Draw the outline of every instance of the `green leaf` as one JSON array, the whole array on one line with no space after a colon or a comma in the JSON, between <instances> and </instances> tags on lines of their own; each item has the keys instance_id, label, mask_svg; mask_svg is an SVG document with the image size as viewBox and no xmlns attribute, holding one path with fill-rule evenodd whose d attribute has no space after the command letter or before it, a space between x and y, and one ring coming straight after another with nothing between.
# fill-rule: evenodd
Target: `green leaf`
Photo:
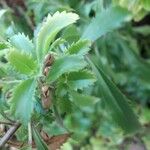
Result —
<instances>
[{"instance_id":1,"label":"green leaf","mask_svg":"<svg viewBox=\"0 0 150 150\"><path fill-rule=\"evenodd\" d=\"M48 150L48 148L46 144L43 140L38 132L35 128L32 128L33 135L33 139L34 138L37 149L38 150Z\"/></svg>"},{"instance_id":2,"label":"green leaf","mask_svg":"<svg viewBox=\"0 0 150 150\"><path fill-rule=\"evenodd\" d=\"M120 91L111 80L107 78L107 77L101 69L96 67L91 60L88 59L88 60L91 65L97 76L98 81L97 81L100 87L100 90L101 96L105 102L107 107L110 111L114 120L118 123L126 133L132 133L137 131L140 129L140 125L137 119L137 118L129 106L127 102L127 99Z\"/></svg>"},{"instance_id":3,"label":"green leaf","mask_svg":"<svg viewBox=\"0 0 150 150\"><path fill-rule=\"evenodd\" d=\"M84 70L82 71L76 72L72 72L68 74L67 79L67 83L69 86L70 87L76 90L78 89L82 89L87 87L93 84L96 80L96 78L93 73L90 72L86 70Z\"/></svg>"},{"instance_id":4,"label":"green leaf","mask_svg":"<svg viewBox=\"0 0 150 150\"><path fill-rule=\"evenodd\" d=\"M146 10L149 11L150 11L150 1L148 0L142 0L141 2Z\"/></svg>"},{"instance_id":5,"label":"green leaf","mask_svg":"<svg viewBox=\"0 0 150 150\"><path fill-rule=\"evenodd\" d=\"M144 25L142 26L134 27L133 30L135 33L141 34L145 36L146 36L150 35L150 26L148 25Z\"/></svg>"},{"instance_id":6,"label":"green leaf","mask_svg":"<svg viewBox=\"0 0 150 150\"><path fill-rule=\"evenodd\" d=\"M82 36L83 39L88 39L92 41L94 41L96 40L107 33L117 28L125 21L129 18L129 12L125 9L122 8L118 6L113 6L115 7L111 7L97 14L96 16L91 22L86 29Z\"/></svg>"},{"instance_id":7,"label":"green leaf","mask_svg":"<svg viewBox=\"0 0 150 150\"><path fill-rule=\"evenodd\" d=\"M54 81L59 78L62 74L71 72L80 70L84 68L87 64L82 56L72 55L70 56L64 56L56 60L52 66L52 67L49 72L48 74L47 81L50 82Z\"/></svg>"},{"instance_id":8,"label":"green leaf","mask_svg":"<svg viewBox=\"0 0 150 150\"><path fill-rule=\"evenodd\" d=\"M11 104L11 108L12 114L24 124L27 125L28 122L30 121L31 115L33 111L34 95L35 94L36 82L34 79L29 79L22 82L22 83L18 85L14 91L12 98Z\"/></svg>"},{"instance_id":9,"label":"green leaf","mask_svg":"<svg viewBox=\"0 0 150 150\"><path fill-rule=\"evenodd\" d=\"M2 78L6 76L7 74L6 70L5 69L5 68L0 65L0 78Z\"/></svg>"},{"instance_id":10,"label":"green leaf","mask_svg":"<svg viewBox=\"0 0 150 150\"><path fill-rule=\"evenodd\" d=\"M70 44L79 40L80 36L78 29L78 27L77 26L73 24L74 25L71 25L64 29L62 33L62 38L65 39L69 44L70 42Z\"/></svg>"},{"instance_id":11,"label":"green leaf","mask_svg":"<svg viewBox=\"0 0 150 150\"><path fill-rule=\"evenodd\" d=\"M61 44L65 43L65 40L60 38L59 38L55 40L50 47L50 50L48 51L53 51L51 50L55 49Z\"/></svg>"},{"instance_id":12,"label":"green leaf","mask_svg":"<svg viewBox=\"0 0 150 150\"><path fill-rule=\"evenodd\" d=\"M1 9L0 12L0 18L8 11L5 9Z\"/></svg>"},{"instance_id":13,"label":"green leaf","mask_svg":"<svg viewBox=\"0 0 150 150\"><path fill-rule=\"evenodd\" d=\"M1 78L7 75L7 74L4 69L5 68L0 68L0 78Z\"/></svg>"},{"instance_id":14,"label":"green leaf","mask_svg":"<svg viewBox=\"0 0 150 150\"><path fill-rule=\"evenodd\" d=\"M76 92L71 91L70 94L72 100L77 106L82 107L94 105L95 103L99 101L99 98L94 97L92 96L80 94Z\"/></svg>"},{"instance_id":15,"label":"green leaf","mask_svg":"<svg viewBox=\"0 0 150 150\"><path fill-rule=\"evenodd\" d=\"M0 50L6 49L8 46L8 44L4 42L1 42L0 40Z\"/></svg>"},{"instance_id":16,"label":"green leaf","mask_svg":"<svg viewBox=\"0 0 150 150\"><path fill-rule=\"evenodd\" d=\"M68 49L68 53L71 54L78 54L83 55L87 54L90 49L89 46L90 48L91 42L88 40L81 40L77 41L77 42L72 44Z\"/></svg>"},{"instance_id":17,"label":"green leaf","mask_svg":"<svg viewBox=\"0 0 150 150\"><path fill-rule=\"evenodd\" d=\"M58 104L56 104L58 108L61 113L66 113L70 114L71 113L73 108L73 104L70 100L63 98L62 98L56 103Z\"/></svg>"},{"instance_id":18,"label":"green leaf","mask_svg":"<svg viewBox=\"0 0 150 150\"><path fill-rule=\"evenodd\" d=\"M29 37L24 35L24 33L19 33L15 35L10 38L10 41L13 46L17 49L24 52L29 54L33 54L34 50L34 46L32 42L29 38Z\"/></svg>"},{"instance_id":19,"label":"green leaf","mask_svg":"<svg viewBox=\"0 0 150 150\"><path fill-rule=\"evenodd\" d=\"M75 22L79 19L78 15L74 13L66 13L65 11L63 12L56 12L52 17L49 13L48 17L47 17L45 22L43 22L43 23L40 30L39 31L36 41L36 48L39 61L40 59L41 61L41 59L44 55L45 54L46 54L49 48L50 43L51 43L59 31L65 27Z\"/></svg>"},{"instance_id":20,"label":"green leaf","mask_svg":"<svg viewBox=\"0 0 150 150\"><path fill-rule=\"evenodd\" d=\"M122 42L120 42L121 47L122 46L124 53L124 55L128 63L128 64L134 73L134 77L135 75L139 77L139 81L141 80L148 84L149 84L150 80L150 71L149 67L150 69L150 64L146 61L145 60L140 58L129 46L129 45ZM130 65L131 64L133 65Z\"/></svg>"},{"instance_id":21,"label":"green leaf","mask_svg":"<svg viewBox=\"0 0 150 150\"><path fill-rule=\"evenodd\" d=\"M32 57L31 56L24 53L21 53L16 50L13 50L9 52L8 56L8 60L13 67L19 72L23 74L30 75L34 73L36 71L37 67L36 63Z\"/></svg>"}]
</instances>

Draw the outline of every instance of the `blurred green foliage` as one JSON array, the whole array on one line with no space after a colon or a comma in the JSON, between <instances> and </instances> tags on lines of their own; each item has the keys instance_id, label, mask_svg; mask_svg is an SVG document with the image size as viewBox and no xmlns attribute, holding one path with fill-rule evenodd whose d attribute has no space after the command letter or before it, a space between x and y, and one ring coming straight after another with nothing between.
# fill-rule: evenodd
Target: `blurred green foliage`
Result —
<instances>
[{"instance_id":1,"label":"blurred green foliage","mask_svg":"<svg viewBox=\"0 0 150 150\"><path fill-rule=\"evenodd\" d=\"M135 0L131 1L127 0L78 0L31 0L23 1L24 5L17 4L16 0L12 6L5 1L1 1L0 19L0 76L1 78L12 72L12 68L7 67L3 56L9 51L5 50L9 45L8 38L12 42L16 43L15 34L19 32L23 32L33 38L37 33L41 22L48 13L53 14L57 11L65 11L69 12L72 11L76 13L80 16L80 20L74 25L70 25L59 33L63 39L67 41L70 44L79 40L80 37L89 39L93 42L91 48L88 58L93 66L96 76L99 76L98 80L94 86L84 89L84 94L90 94L96 96L91 98L99 97L102 100L94 105L90 101L90 106L84 106L78 107L78 102L87 98L80 94L79 98L77 94L71 94L73 95L72 99L77 99L75 104L70 101L67 101L65 96L57 105L58 112L63 112L57 116L59 124L53 121L53 118L47 118L51 121L46 120L47 116L42 119L45 131L49 134L56 135L66 132L65 126L68 130L74 133L71 140L61 148L65 150L79 149L84 150L110 150L108 149L119 150L126 144L126 138L131 138L131 141L136 135L144 143L148 150L150 137L150 87L150 23L148 19L150 20L150 1L146 0ZM142 127L139 132L133 135L125 135L120 126L124 128L126 131L135 129L136 131L139 126L132 111L126 102L129 102L131 107L137 115ZM58 52L61 47L64 47L63 41L59 40L50 48L57 50ZM0 82L0 88L1 100L3 95L2 90L6 91L12 87L5 86L2 88L2 84ZM66 87L62 84L58 85L58 90L61 89L61 93L63 96ZM27 133L17 131L17 136L19 140L21 138ZM32 32L36 25L38 26L33 35ZM64 82L64 78L62 78L60 82ZM148 20L144 20L147 16ZM16 77L19 75L14 73ZM7 108L7 104L3 104ZM62 122L62 118L64 122L63 126ZM51 124L47 125L50 121ZM22 44L20 44L20 49ZM6 102L0 101L2 103Z\"/></svg>"}]
</instances>

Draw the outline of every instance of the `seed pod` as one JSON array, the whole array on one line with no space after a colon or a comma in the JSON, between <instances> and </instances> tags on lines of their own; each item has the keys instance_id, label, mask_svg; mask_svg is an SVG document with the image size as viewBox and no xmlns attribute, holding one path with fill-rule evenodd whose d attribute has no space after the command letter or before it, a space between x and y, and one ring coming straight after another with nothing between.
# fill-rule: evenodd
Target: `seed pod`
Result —
<instances>
[{"instance_id":1,"label":"seed pod","mask_svg":"<svg viewBox=\"0 0 150 150\"><path fill-rule=\"evenodd\" d=\"M44 109L49 109L52 103L52 98L51 94L48 95L50 96L46 97L42 96L42 105ZM52 92L48 92L50 93Z\"/></svg>"},{"instance_id":2,"label":"seed pod","mask_svg":"<svg viewBox=\"0 0 150 150\"><path fill-rule=\"evenodd\" d=\"M43 71L43 73L46 77L47 76L50 69L50 67L45 67Z\"/></svg>"},{"instance_id":3,"label":"seed pod","mask_svg":"<svg viewBox=\"0 0 150 150\"><path fill-rule=\"evenodd\" d=\"M44 65L45 67L50 66L53 64L54 60L54 56L51 54L47 54L45 57Z\"/></svg>"},{"instance_id":4,"label":"seed pod","mask_svg":"<svg viewBox=\"0 0 150 150\"><path fill-rule=\"evenodd\" d=\"M42 105L44 109L49 109L51 105L52 101L52 92L49 87L50 86L45 85L41 87L43 88L41 89L42 91L42 97L41 95L42 101Z\"/></svg>"},{"instance_id":5,"label":"seed pod","mask_svg":"<svg viewBox=\"0 0 150 150\"><path fill-rule=\"evenodd\" d=\"M42 87L41 91L42 89L42 94L44 97L48 97L49 95L49 87L46 85L42 86Z\"/></svg>"},{"instance_id":6,"label":"seed pod","mask_svg":"<svg viewBox=\"0 0 150 150\"><path fill-rule=\"evenodd\" d=\"M44 140L45 141L46 141L50 138L48 134L42 130L40 133L42 137Z\"/></svg>"}]
</instances>

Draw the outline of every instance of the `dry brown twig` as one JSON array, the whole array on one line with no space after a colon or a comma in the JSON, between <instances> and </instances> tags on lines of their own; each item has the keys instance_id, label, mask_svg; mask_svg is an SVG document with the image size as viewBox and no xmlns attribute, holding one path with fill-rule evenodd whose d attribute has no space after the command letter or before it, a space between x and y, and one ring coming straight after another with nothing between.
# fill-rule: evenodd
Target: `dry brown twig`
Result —
<instances>
[{"instance_id":1,"label":"dry brown twig","mask_svg":"<svg viewBox=\"0 0 150 150\"><path fill-rule=\"evenodd\" d=\"M0 140L0 149L8 142L17 130L21 125L21 124L17 122L17 123L14 124L6 133Z\"/></svg>"}]
</instances>

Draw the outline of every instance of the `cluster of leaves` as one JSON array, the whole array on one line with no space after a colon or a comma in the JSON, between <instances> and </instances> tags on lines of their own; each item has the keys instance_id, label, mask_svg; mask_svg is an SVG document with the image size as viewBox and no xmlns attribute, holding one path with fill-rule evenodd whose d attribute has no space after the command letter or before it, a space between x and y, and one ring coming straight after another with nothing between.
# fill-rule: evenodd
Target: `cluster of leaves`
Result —
<instances>
[{"instance_id":1,"label":"cluster of leaves","mask_svg":"<svg viewBox=\"0 0 150 150\"><path fill-rule=\"evenodd\" d=\"M31 117L33 116L34 124L41 122L37 119L42 116L41 112L43 111L46 112L54 107L56 112L60 104L65 107L67 100L67 107L72 107L72 105L83 106L94 104L98 99L91 96L82 94L83 89L87 87L95 82L95 78L93 73L89 72L89 68L83 56L89 51L90 43L88 40L80 40L76 42L71 45L64 40L60 38L54 40L58 32L63 28L73 23L78 19L78 15L71 13L62 12L62 13L57 12L52 16L49 14L45 21L41 25L37 30L34 39L33 38L34 43L27 37L23 34L19 33L12 36L9 40L8 53L6 56L7 62L8 60L7 66L11 66L14 71L14 75L10 77L16 80L13 82L19 82L16 86L11 87L12 93L10 100L8 99L4 100L8 103L10 113L15 120L18 120L25 126L32 121ZM49 101L52 101L53 106L49 106L48 110L42 109L41 100L42 91L41 88L46 85L50 88L52 86L51 90L53 91ZM43 76L43 69L45 61L45 56L48 54L54 55L55 59L52 65L49 69L47 76ZM10 75L4 76L1 81L8 84L12 81L7 81ZM3 68L1 72L7 72L7 68ZM51 118L54 117L58 118L52 114L49 114ZM40 125L44 126L44 122ZM8 88L7 91L2 91L8 93ZM77 91L80 90L80 93Z\"/></svg>"},{"instance_id":2,"label":"cluster of leaves","mask_svg":"<svg viewBox=\"0 0 150 150\"><path fill-rule=\"evenodd\" d=\"M113 0L114 3L116 4L116 3L121 6L126 8L132 12L133 18L137 21L141 20L145 15L149 13L150 9L150 2L148 0L144 0L140 1L141 0L135 0L132 2L124 0Z\"/></svg>"},{"instance_id":3,"label":"cluster of leaves","mask_svg":"<svg viewBox=\"0 0 150 150\"><path fill-rule=\"evenodd\" d=\"M25 16L26 22L32 22L31 14L34 13L34 22L38 25L31 40L23 33L17 31L25 31L23 27L19 28L14 23L10 24L6 18L12 16L5 10L0 11L2 31L0 34L0 60L1 58L0 67L1 111L7 113L12 119L20 121L23 125L16 134L18 140L27 141L27 134L30 130L27 125L33 124L33 136L38 149L46 149L46 146L37 131L44 130L47 134L52 135L68 132L75 132L74 139L79 140L81 145L83 139L93 136L102 135L105 144L105 138L114 138L114 133L123 140L122 131L114 130L114 121L123 129L125 133L135 133L140 129L140 125L135 115L128 104L128 99L119 89L114 83L115 82L125 91L134 93L135 98L149 99L149 94L143 94L143 91L147 93L149 86L149 62L141 59L138 51L137 44L132 35L124 29L119 32L111 33L107 33L120 27L124 21L128 21L135 16L134 10L129 9L130 1L125 6L123 1L115 1L112 3L120 6L111 6L111 2L102 0L100 1L96 0L92 2L81 1L77 2L73 0L39 1L29 0L25 3L29 12L25 12ZM42 87L48 86L48 97L51 102L45 109L43 106L43 92ZM46 66L46 60L49 55L54 56L54 61L50 66ZM72 24L79 19L78 15L70 12L66 13L65 11L73 11L74 9L81 17L78 27ZM147 11L144 15L149 11L145 0L145 3L138 3L138 8L140 4ZM117 139L110 143L110 147L121 142ZM55 14L51 16L50 13L44 20L42 24L39 24L45 15L50 12ZM143 33L140 28L134 28L132 32ZM45 76L45 65L48 70ZM90 139L92 144L96 140ZM102 118L98 123L97 118ZM90 48L94 51L89 53ZM110 112L105 114L106 110ZM53 13L56 11L62 11L60 12ZM132 10L131 14L128 10ZM138 82L134 81L138 78ZM106 132L110 129L110 133Z\"/></svg>"}]
</instances>

